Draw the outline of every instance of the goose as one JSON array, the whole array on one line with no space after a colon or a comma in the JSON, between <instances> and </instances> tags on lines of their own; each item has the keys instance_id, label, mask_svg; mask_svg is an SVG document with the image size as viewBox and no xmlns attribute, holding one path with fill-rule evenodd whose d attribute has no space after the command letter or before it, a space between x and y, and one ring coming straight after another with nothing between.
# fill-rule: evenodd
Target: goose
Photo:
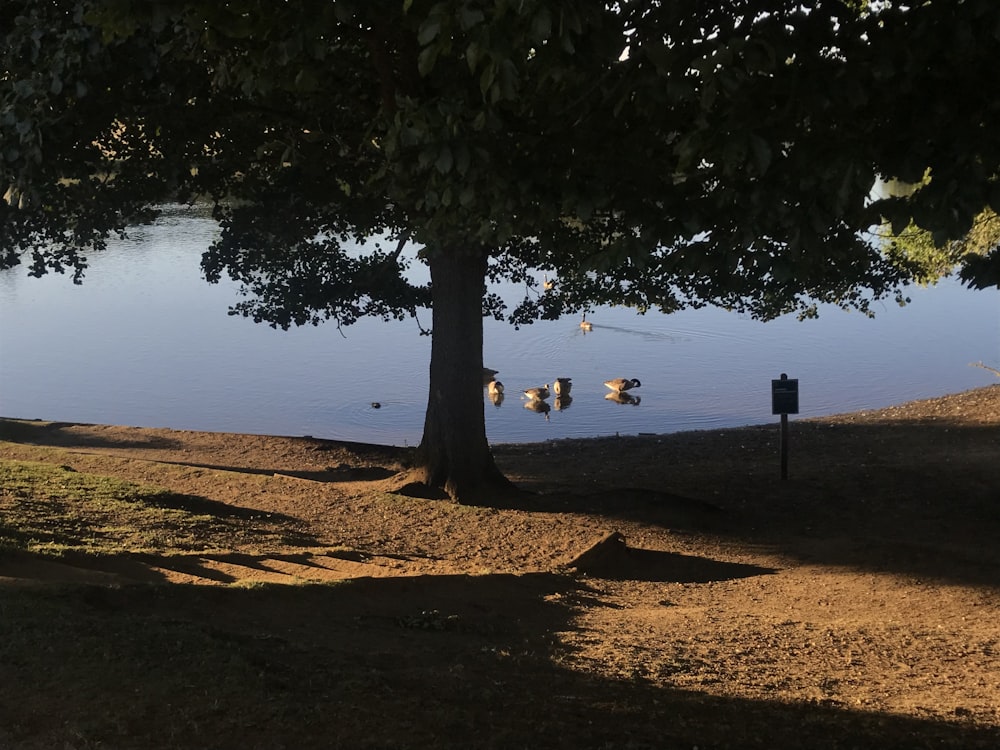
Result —
<instances>
[{"instance_id":1,"label":"goose","mask_svg":"<svg viewBox=\"0 0 1000 750\"><path fill-rule=\"evenodd\" d=\"M618 378L611 380L605 381L604 385L615 392L621 392L642 386L638 379Z\"/></svg>"},{"instance_id":2,"label":"goose","mask_svg":"<svg viewBox=\"0 0 1000 750\"><path fill-rule=\"evenodd\" d=\"M550 394L548 382L544 386L526 389L523 393L531 400L540 400L548 398Z\"/></svg>"},{"instance_id":3,"label":"goose","mask_svg":"<svg viewBox=\"0 0 1000 750\"><path fill-rule=\"evenodd\" d=\"M490 381L495 379L495 375L500 371L490 368L486 367L482 367L483 385L487 385Z\"/></svg>"},{"instance_id":4,"label":"goose","mask_svg":"<svg viewBox=\"0 0 1000 750\"><path fill-rule=\"evenodd\" d=\"M593 325L591 322L586 320L586 313L583 313L583 316L579 326L584 332L592 331Z\"/></svg>"},{"instance_id":5,"label":"goose","mask_svg":"<svg viewBox=\"0 0 1000 750\"><path fill-rule=\"evenodd\" d=\"M572 387L571 378L556 378L554 382L554 392L556 396L569 396Z\"/></svg>"},{"instance_id":6,"label":"goose","mask_svg":"<svg viewBox=\"0 0 1000 750\"><path fill-rule=\"evenodd\" d=\"M504 393L504 387L503 383L495 379L491 379L488 385L488 392L491 397L495 397Z\"/></svg>"}]
</instances>

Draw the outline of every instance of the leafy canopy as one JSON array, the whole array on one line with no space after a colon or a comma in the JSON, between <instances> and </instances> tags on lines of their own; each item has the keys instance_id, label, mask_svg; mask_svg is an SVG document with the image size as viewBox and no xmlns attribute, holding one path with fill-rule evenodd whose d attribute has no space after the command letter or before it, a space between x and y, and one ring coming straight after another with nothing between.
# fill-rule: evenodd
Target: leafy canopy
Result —
<instances>
[{"instance_id":1,"label":"leafy canopy","mask_svg":"<svg viewBox=\"0 0 1000 750\"><path fill-rule=\"evenodd\" d=\"M4 40L0 84L0 245L4 267L28 259L31 273L86 268L85 254L165 200L211 200L223 232L203 261L209 280L227 273L242 282L248 296L236 310L281 327L330 319L346 325L363 315L402 317L430 304L430 288L410 281L403 244L413 243L425 263L438 254L486 254L489 279L531 283L539 270L559 277L555 289L506 311L498 297L484 297L486 312L521 323L603 303L667 310L712 303L768 317L795 310L809 315L821 301L862 308L922 271L911 262L897 263L865 234L885 220L897 233L914 221L939 243L965 236L985 207L1000 210L997 69L1000 8L991 0L857 3L744 0L580 2L574 0L212 1L8 0L0 11ZM915 182L931 175L912 195L875 199L871 189L879 177ZM998 275L995 245L975 273L984 284ZM359 252L356 242L378 237L373 251Z\"/></svg>"}]
</instances>

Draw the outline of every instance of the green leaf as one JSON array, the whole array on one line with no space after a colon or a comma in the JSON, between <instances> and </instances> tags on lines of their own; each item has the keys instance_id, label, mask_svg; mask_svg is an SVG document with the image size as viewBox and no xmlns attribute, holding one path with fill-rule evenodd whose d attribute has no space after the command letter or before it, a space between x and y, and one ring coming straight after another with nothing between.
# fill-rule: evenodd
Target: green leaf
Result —
<instances>
[{"instance_id":1,"label":"green leaf","mask_svg":"<svg viewBox=\"0 0 1000 750\"><path fill-rule=\"evenodd\" d=\"M772 151L769 144L761 136L752 133L749 138L751 149L758 172L761 176L766 173L772 161Z\"/></svg>"},{"instance_id":2,"label":"green leaf","mask_svg":"<svg viewBox=\"0 0 1000 750\"><path fill-rule=\"evenodd\" d=\"M641 54L651 61L658 71L665 72L669 70L670 60L670 55L669 48L664 44L659 44L652 42L641 47ZM668 86L671 85L668 78Z\"/></svg>"},{"instance_id":3,"label":"green leaf","mask_svg":"<svg viewBox=\"0 0 1000 750\"><path fill-rule=\"evenodd\" d=\"M492 88L498 69L496 61L491 60L486 66L480 76L480 90L482 95L486 97L488 91Z\"/></svg>"},{"instance_id":4,"label":"green leaf","mask_svg":"<svg viewBox=\"0 0 1000 750\"><path fill-rule=\"evenodd\" d=\"M532 20L531 29L531 35L534 40L539 43L546 41L551 36L552 28L552 19L548 8L543 6L535 15Z\"/></svg>"},{"instance_id":5,"label":"green leaf","mask_svg":"<svg viewBox=\"0 0 1000 750\"><path fill-rule=\"evenodd\" d=\"M352 21L356 11L354 3L343 0L339 0L333 4L335 16L338 21L343 22L348 22Z\"/></svg>"},{"instance_id":6,"label":"green leaf","mask_svg":"<svg viewBox=\"0 0 1000 750\"><path fill-rule=\"evenodd\" d=\"M476 42L471 42L466 49L466 59L470 73L474 73L480 62L483 58L484 52L481 46Z\"/></svg>"},{"instance_id":7,"label":"green leaf","mask_svg":"<svg viewBox=\"0 0 1000 750\"><path fill-rule=\"evenodd\" d=\"M432 16L425 21L419 28L417 39L420 45L425 46L429 44L437 38L441 30L441 18L438 16Z\"/></svg>"},{"instance_id":8,"label":"green leaf","mask_svg":"<svg viewBox=\"0 0 1000 750\"><path fill-rule=\"evenodd\" d=\"M453 153L448 145L444 145L440 151L437 159L435 163L435 167L441 174L445 174L450 171L454 163Z\"/></svg>"},{"instance_id":9,"label":"green leaf","mask_svg":"<svg viewBox=\"0 0 1000 750\"><path fill-rule=\"evenodd\" d=\"M502 61L500 68L500 91L503 98L509 101L516 98L518 89L518 70L514 63L509 58Z\"/></svg>"},{"instance_id":10,"label":"green leaf","mask_svg":"<svg viewBox=\"0 0 1000 750\"><path fill-rule=\"evenodd\" d=\"M464 176L468 171L471 161L471 153L466 143L462 142L456 144L454 151L455 155L455 166L459 174Z\"/></svg>"},{"instance_id":11,"label":"green leaf","mask_svg":"<svg viewBox=\"0 0 1000 750\"><path fill-rule=\"evenodd\" d=\"M426 76L432 71L438 58L440 48L436 46L427 46L419 53L417 63L418 71L421 76Z\"/></svg>"},{"instance_id":12,"label":"green leaf","mask_svg":"<svg viewBox=\"0 0 1000 750\"><path fill-rule=\"evenodd\" d=\"M295 88L298 92L307 93L314 92L318 87L318 80L314 71L307 68L302 68L296 76L294 82Z\"/></svg>"},{"instance_id":13,"label":"green leaf","mask_svg":"<svg viewBox=\"0 0 1000 750\"><path fill-rule=\"evenodd\" d=\"M990 187L988 197L988 202L990 207L995 213L1000 214L1000 182L994 181Z\"/></svg>"},{"instance_id":14,"label":"green leaf","mask_svg":"<svg viewBox=\"0 0 1000 750\"><path fill-rule=\"evenodd\" d=\"M485 20L485 16L483 12L476 8L470 8L464 5L459 12L459 22L463 31L467 31Z\"/></svg>"}]
</instances>

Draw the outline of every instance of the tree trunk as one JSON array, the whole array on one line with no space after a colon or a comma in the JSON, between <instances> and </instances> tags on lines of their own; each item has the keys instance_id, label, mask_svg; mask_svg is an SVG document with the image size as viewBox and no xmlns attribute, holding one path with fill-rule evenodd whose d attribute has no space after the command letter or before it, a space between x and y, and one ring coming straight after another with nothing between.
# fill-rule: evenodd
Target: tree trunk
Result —
<instances>
[{"instance_id":1,"label":"tree trunk","mask_svg":"<svg viewBox=\"0 0 1000 750\"><path fill-rule=\"evenodd\" d=\"M433 253L429 259L432 288L432 317L433 325L429 396L422 440L417 452L416 475L429 487L442 488L453 499L460 502L473 499L476 492L512 486L497 469L486 438L482 373L483 326L482 303L486 266L486 252L455 252L447 249Z\"/></svg>"}]
</instances>

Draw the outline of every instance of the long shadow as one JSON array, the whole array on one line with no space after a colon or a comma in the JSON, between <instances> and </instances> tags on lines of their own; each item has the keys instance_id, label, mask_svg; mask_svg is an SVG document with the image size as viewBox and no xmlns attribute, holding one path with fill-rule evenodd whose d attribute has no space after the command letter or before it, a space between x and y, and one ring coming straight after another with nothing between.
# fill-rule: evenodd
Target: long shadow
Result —
<instances>
[{"instance_id":1,"label":"long shadow","mask_svg":"<svg viewBox=\"0 0 1000 750\"><path fill-rule=\"evenodd\" d=\"M0 417L0 440L64 448L133 449L168 450L182 447L179 441L156 436L144 436L140 439L108 439L92 434L68 433L64 429L76 426L93 426L80 423L15 420ZM398 470L379 466L355 466L343 463L320 470L299 470L284 468L254 467L157 459L156 463L267 476L283 476L319 482L375 481L391 477ZM288 439L306 442L311 450L322 453L329 451L345 452L369 460L382 460L390 463L405 460L406 449L343 441L333 441L308 437Z\"/></svg>"},{"instance_id":2,"label":"long shadow","mask_svg":"<svg viewBox=\"0 0 1000 750\"><path fill-rule=\"evenodd\" d=\"M165 492L154 495L144 495L141 503L153 507L178 510L195 515L208 516L225 520L232 519L277 522L294 522L299 520L292 516L274 511L264 511L231 504L192 494Z\"/></svg>"},{"instance_id":3,"label":"long shadow","mask_svg":"<svg viewBox=\"0 0 1000 750\"><path fill-rule=\"evenodd\" d=\"M0 417L0 440L23 443L61 447L81 446L106 448L149 449L170 449L179 447L179 442L162 437L145 435L132 440L108 440L92 435L83 436L64 432L66 428L77 426L91 426L84 423L32 421L11 419Z\"/></svg>"},{"instance_id":4,"label":"long shadow","mask_svg":"<svg viewBox=\"0 0 1000 750\"><path fill-rule=\"evenodd\" d=\"M719 531L733 523L733 516L720 505L695 497L659 490L625 486L611 487L599 490L590 489L580 492L556 491L514 494L505 499L503 506L508 509L541 512L573 512L607 516L615 519L640 521L667 527Z\"/></svg>"},{"instance_id":5,"label":"long shadow","mask_svg":"<svg viewBox=\"0 0 1000 750\"><path fill-rule=\"evenodd\" d=\"M318 470L299 470L247 467L217 464L199 463L165 460L157 460L156 463L256 475L289 477L317 482L335 483L358 481L373 481L387 478L396 474L396 470L383 467L359 467L344 465Z\"/></svg>"},{"instance_id":6,"label":"long shadow","mask_svg":"<svg viewBox=\"0 0 1000 750\"><path fill-rule=\"evenodd\" d=\"M6 670L0 685L0 735L6 747L125 747L306 748L692 748L939 748L992 750L1000 745L998 726L967 719L941 720L859 710L843 705L725 697L650 679L609 677L574 660L557 635L573 628L574 609L590 595L579 579L551 574L358 579L335 586L267 586L245 589L193 586L86 587L12 590L6 593L0 655Z\"/></svg>"},{"instance_id":7,"label":"long shadow","mask_svg":"<svg viewBox=\"0 0 1000 750\"><path fill-rule=\"evenodd\" d=\"M22 585L51 584L96 584L102 586L119 586L125 584L166 582L164 576L149 565L150 557L146 555L125 553L114 555L95 555L73 551L66 551L57 556L10 548L0 549L0 577L21 581Z\"/></svg>"},{"instance_id":8,"label":"long shadow","mask_svg":"<svg viewBox=\"0 0 1000 750\"><path fill-rule=\"evenodd\" d=\"M516 466L519 477L536 492L510 496L504 506L527 511L587 513L618 521L632 521L766 545L810 561L894 571L958 582L1000 586L1000 457L1000 426L971 426L939 420L854 423L792 422L788 479L779 478L778 430L772 426L642 437L570 441L573 445L497 447L499 463ZM574 488L546 486L546 464L570 454L593 470L587 484ZM626 487L614 486L620 477L628 477Z\"/></svg>"},{"instance_id":9,"label":"long shadow","mask_svg":"<svg viewBox=\"0 0 1000 750\"><path fill-rule=\"evenodd\" d=\"M102 570L108 566L117 567L119 561L136 558L127 554L118 555L96 554L75 550L89 541L107 539L107 546L116 547L114 530L106 531L105 525L137 524L138 530L148 523L153 531L159 528L156 521L144 521L142 515L130 520L127 512L119 512L111 518L103 510L85 511L73 516L45 515L43 510L42 516L27 514L17 526L0 518L0 554L8 554L29 555L28 547L43 540L50 545L67 548L59 561L48 555L36 555L35 559L49 568L56 563L85 569ZM309 547L319 544L315 536L298 528L299 518L276 512L266 512L228 504L194 495L163 492L134 498L130 502L163 509L179 510L192 516L186 522L193 533L200 534L204 543L216 546L227 542L232 534L247 535L248 522L253 522L262 540L280 535L282 544ZM124 579L147 580L145 576L135 577L123 570Z\"/></svg>"},{"instance_id":10,"label":"long shadow","mask_svg":"<svg viewBox=\"0 0 1000 750\"><path fill-rule=\"evenodd\" d=\"M718 561L703 557L632 547L620 533L613 533L572 560L569 567L581 573L609 580L686 583L699 583L720 582L775 573L777 569L754 565Z\"/></svg>"}]
</instances>

